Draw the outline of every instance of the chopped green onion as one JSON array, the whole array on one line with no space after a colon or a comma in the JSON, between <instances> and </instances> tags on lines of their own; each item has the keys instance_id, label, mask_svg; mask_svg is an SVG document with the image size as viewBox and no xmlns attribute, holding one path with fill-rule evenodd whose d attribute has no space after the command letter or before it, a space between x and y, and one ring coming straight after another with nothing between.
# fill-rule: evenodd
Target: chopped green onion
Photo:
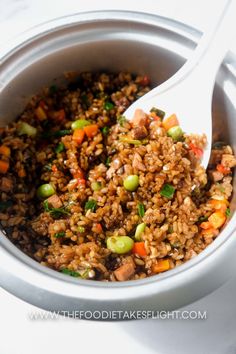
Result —
<instances>
[{"instance_id":1,"label":"chopped green onion","mask_svg":"<svg viewBox=\"0 0 236 354\"><path fill-rule=\"evenodd\" d=\"M42 138L58 137L62 137L66 135L70 135L72 132L73 131L66 129L68 130L66 130L50 131L42 133Z\"/></svg>"},{"instance_id":2,"label":"chopped green onion","mask_svg":"<svg viewBox=\"0 0 236 354\"><path fill-rule=\"evenodd\" d=\"M144 231L146 227L146 224L144 223L142 223L138 225L135 232L135 237L136 241L140 241L141 240L141 236Z\"/></svg>"},{"instance_id":3,"label":"chopped green onion","mask_svg":"<svg viewBox=\"0 0 236 354\"><path fill-rule=\"evenodd\" d=\"M127 121L126 117L124 116L119 116L117 119L117 123L118 121L119 125L123 127L124 123L128 122Z\"/></svg>"},{"instance_id":4,"label":"chopped green onion","mask_svg":"<svg viewBox=\"0 0 236 354\"><path fill-rule=\"evenodd\" d=\"M46 164L45 166L44 164L43 170L50 171L51 171L52 165L53 164Z\"/></svg>"},{"instance_id":5,"label":"chopped green onion","mask_svg":"<svg viewBox=\"0 0 236 354\"><path fill-rule=\"evenodd\" d=\"M109 156L106 160L105 164L108 168L109 167L111 162L111 158Z\"/></svg>"},{"instance_id":6,"label":"chopped green onion","mask_svg":"<svg viewBox=\"0 0 236 354\"><path fill-rule=\"evenodd\" d=\"M138 188L139 184L139 179L138 175L130 175L126 177L123 183L124 187L127 191L133 192L134 191Z\"/></svg>"},{"instance_id":7,"label":"chopped green onion","mask_svg":"<svg viewBox=\"0 0 236 354\"><path fill-rule=\"evenodd\" d=\"M203 216L199 217L198 221L200 222L204 222L208 220L208 217L206 216Z\"/></svg>"},{"instance_id":8,"label":"chopped green onion","mask_svg":"<svg viewBox=\"0 0 236 354\"><path fill-rule=\"evenodd\" d=\"M138 206L138 213L140 217L143 217L145 214L145 208L143 204L141 203L139 203Z\"/></svg>"},{"instance_id":9,"label":"chopped green onion","mask_svg":"<svg viewBox=\"0 0 236 354\"><path fill-rule=\"evenodd\" d=\"M120 254L124 254L127 253L132 250L134 243L134 242L131 237L125 236L112 236L108 238L106 242L107 244L107 248L114 253Z\"/></svg>"},{"instance_id":10,"label":"chopped green onion","mask_svg":"<svg viewBox=\"0 0 236 354\"><path fill-rule=\"evenodd\" d=\"M172 138L175 142L181 141L183 137L183 132L180 126L175 126L171 128L167 131L167 135Z\"/></svg>"},{"instance_id":11,"label":"chopped green onion","mask_svg":"<svg viewBox=\"0 0 236 354\"><path fill-rule=\"evenodd\" d=\"M156 115L162 119L165 117L165 112L155 107L151 107L153 108L149 111L152 112L154 112Z\"/></svg>"},{"instance_id":12,"label":"chopped green onion","mask_svg":"<svg viewBox=\"0 0 236 354\"><path fill-rule=\"evenodd\" d=\"M81 100L83 104L85 107L86 108L88 108L90 106L90 102L87 95L85 94L84 93L81 97Z\"/></svg>"},{"instance_id":13,"label":"chopped green onion","mask_svg":"<svg viewBox=\"0 0 236 354\"><path fill-rule=\"evenodd\" d=\"M164 185L161 190L160 192L161 196L165 197L169 199L171 199L173 197L175 190L175 189L172 185L168 184L164 184Z\"/></svg>"},{"instance_id":14,"label":"chopped green onion","mask_svg":"<svg viewBox=\"0 0 236 354\"><path fill-rule=\"evenodd\" d=\"M78 129L82 129L86 126L90 125L92 123L89 121L84 119L81 119L74 121L71 126L71 127L73 130Z\"/></svg>"},{"instance_id":15,"label":"chopped green onion","mask_svg":"<svg viewBox=\"0 0 236 354\"><path fill-rule=\"evenodd\" d=\"M85 228L81 226L78 227L78 232L80 233L84 233L85 232Z\"/></svg>"},{"instance_id":16,"label":"chopped green onion","mask_svg":"<svg viewBox=\"0 0 236 354\"><path fill-rule=\"evenodd\" d=\"M119 140L125 143L136 145L138 146L139 145L143 145L148 143L148 140L147 139L139 140L131 139L127 137L120 137L120 139Z\"/></svg>"},{"instance_id":17,"label":"chopped green onion","mask_svg":"<svg viewBox=\"0 0 236 354\"><path fill-rule=\"evenodd\" d=\"M221 141L216 141L218 142L214 142L212 145L212 149L215 149L220 150L227 144L225 142Z\"/></svg>"},{"instance_id":18,"label":"chopped green onion","mask_svg":"<svg viewBox=\"0 0 236 354\"><path fill-rule=\"evenodd\" d=\"M79 277L81 276L80 273L66 268L65 268L61 270L62 273L68 275L75 277Z\"/></svg>"},{"instance_id":19,"label":"chopped green onion","mask_svg":"<svg viewBox=\"0 0 236 354\"><path fill-rule=\"evenodd\" d=\"M93 212L95 212L97 206L97 202L95 200L91 199L89 200L85 203L85 211L88 212L86 211L91 210Z\"/></svg>"},{"instance_id":20,"label":"chopped green onion","mask_svg":"<svg viewBox=\"0 0 236 354\"><path fill-rule=\"evenodd\" d=\"M5 210L13 205L13 202L10 200L6 201L4 201L0 202L0 212L5 211Z\"/></svg>"},{"instance_id":21,"label":"chopped green onion","mask_svg":"<svg viewBox=\"0 0 236 354\"><path fill-rule=\"evenodd\" d=\"M231 213L230 208L227 208L225 213L227 217L230 217Z\"/></svg>"},{"instance_id":22,"label":"chopped green onion","mask_svg":"<svg viewBox=\"0 0 236 354\"><path fill-rule=\"evenodd\" d=\"M57 208L53 208L49 207L48 201L47 200L43 202L44 209L45 211L50 213L51 216L55 219L57 219L65 215L69 215L70 214L68 210L65 209L65 207Z\"/></svg>"},{"instance_id":23,"label":"chopped green onion","mask_svg":"<svg viewBox=\"0 0 236 354\"><path fill-rule=\"evenodd\" d=\"M104 109L108 111L112 110L114 108L114 104L112 102L108 102L108 101L104 103Z\"/></svg>"},{"instance_id":24,"label":"chopped green onion","mask_svg":"<svg viewBox=\"0 0 236 354\"><path fill-rule=\"evenodd\" d=\"M54 236L56 238L60 238L65 236L65 232L63 231L61 232L55 233Z\"/></svg>"},{"instance_id":25,"label":"chopped green onion","mask_svg":"<svg viewBox=\"0 0 236 354\"><path fill-rule=\"evenodd\" d=\"M103 135L106 135L104 136L108 135L109 131L110 130L108 126L106 126L101 129Z\"/></svg>"},{"instance_id":26,"label":"chopped green onion","mask_svg":"<svg viewBox=\"0 0 236 354\"><path fill-rule=\"evenodd\" d=\"M62 153L60 152L64 151L65 147L63 143L61 142L56 146L55 151L57 153Z\"/></svg>"},{"instance_id":27,"label":"chopped green onion","mask_svg":"<svg viewBox=\"0 0 236 354\"><path fill-rule=\"evenodd\" d=\"M47 198L54 194L55 194L55 190L51 184L44 184L40 186L39 186L37 190L37 194L38 198L42 199Z\"/></svg>"},{"instance_id":28,"label":"chopped green onion","mask_svg":"<svg viewBox=\"0 0 236 354\"><path fill-rule=\"evenodd\" d=\"M95 191L99 191L102 187L102 186L101 182L92 182L91 185L92 190Z\"/></svg>"},{"instance_id":29,"label":"chopped green onion","mask_svg":"<svg viewBox=\"0 0 236 354\"><path fill-rule=\"evenodd\" d=\"M34 127L25 122L21 122L18 127L19 136L20 135L35 136L37 133L37 129Z\"/></svg>"}]
</instances>

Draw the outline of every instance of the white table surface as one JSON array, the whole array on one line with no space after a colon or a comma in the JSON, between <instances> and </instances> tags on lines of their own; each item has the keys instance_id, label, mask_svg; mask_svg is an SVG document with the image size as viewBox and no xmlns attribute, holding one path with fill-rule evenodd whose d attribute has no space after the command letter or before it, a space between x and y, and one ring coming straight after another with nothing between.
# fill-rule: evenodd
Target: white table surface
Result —
<instances>
[{"instance_id":1,"label":"white table surface","mask_svg":"<svg viewBox=\"0 0 236 354\"><path fill-rule=\"evenodd\" d=\"M207 297L187 307L188 310L207 310L208 320L189 321L173 320L152 320L117 323L102 323L87 321L67 319L40 321L33 321L28 318L29 311L37 310L36 307L29 305L0 289L0 354L44 354L54 353L61 354L75 352L88 354L92 353L115 354L121 353L138 354L147 354L151 353L164 354L236 354L236 349L236 277L226 285ZM36 24L62 15L91 10L114 9L133 10L154 13L174 18L192 25L202 30L206 30L210 22L222 7L225 0L136 0L89 0L83 1L75 0L0 0L0 54L2 45L19 33Z\"/></svg>"}]
</instances>

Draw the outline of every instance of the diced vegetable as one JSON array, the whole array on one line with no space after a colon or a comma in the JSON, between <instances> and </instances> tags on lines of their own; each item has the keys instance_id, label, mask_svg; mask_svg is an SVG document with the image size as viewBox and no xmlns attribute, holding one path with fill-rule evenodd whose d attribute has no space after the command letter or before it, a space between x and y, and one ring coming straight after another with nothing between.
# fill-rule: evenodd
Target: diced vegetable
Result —
<instances>
[{"instance_id":1,"label":"diced vegetable","mask_svg":"<svg viewBox=\"0 0 236 354\"><path fill-rule=\"evenodd\" d=\"M190 143L189 146L190 149L198 159L202 158L203 154L203 150L192 143Z\"/></svg>"},{"instance_id":2,"label":"diced vegetable","mask_svg":"<svg viewBox=\"0 0 236 354\"><path fill-rule=\"evenodd\" d=\"M108 135L109 131L110 130L108 126L106 126L101 129L103 135L106 135L104 136Z\"/></svg>"},{"instance_id":3,"label":"diced vegetable","mask_svg":"<svg viewBox=\"0 0 236 354\"><path fill-rule=\"evenodd\" d=\"M111 158L109 157L108 156L105 162L105 164L108 168L109 167L111 162Z\"/></svg>"},{"instance_id":4,"label":"diced vegetable","mask_svg":"<svg viewBox=\"0 0 236 354\"><path fill-rule=\"evenodd\" d=\"M88 212L86 211L91 210L93 212L95 212L97 206L97 202L95 200L91 199L89 200L85 203L85 211Z\"/></svg>"},{"instance_id":5,"label":"diced vegetable","mask_svg":"<svg viewBox=\"0 0 236 354\"><path fill-rule=\"evenodd\" d=\"M58 170L57 166L55 164L51 166L51 169L53 173L57 172Z\"/></svg>"},{"instance_id":6,"label":"diced vegetable","mask_svg":"<svg viewBox=\"0 0 236 354\"><path fill-rule=\"evenodd\" d=\"M150 112L154 112L156 115L162 119L165 117L165 112L162 110L155 107L152 107L150 111Z\"/></svg>"},{"instance_id":7,"label":"diced vegetable","mask_svg":"<svg viewBox=\"0 0 236 354\"><path fill-rule=\"evenodd\" d=\"M81 129L82 129L86 126L91 125L90 121L84 119L81 119L74 121L71 126L72 130Z\"/></svg>"},{"instance_id":8,"label":"diced vegetable","mask_svg":"<svg viewBox=\"0 0 236 354\"><path fill-rule=\"evenodd\" d=\"M61 142L56 146L55 151L57 153L62 153L60 152L64 151L65 147L63 143Z\"/></svg>"},{"instance_id":9,"label":"diced vegetable","mask_svg":"<svg viewBox=\"0 0 236 354\"><path fill-rule=\"evenodd\" d=\"M50 135L51 133L51 136L57 137L61 137L66 135L70 135L71 134L71 130L67 130L69 129L65 130L61 130L49 133Z\"/></svg>"},{"instance_id":10,"label":"diced vegetable","mask_svg":"<svg viewBox=\"0 0 236 354\"><path fill-rule=\"evenodd\" d=\"M88 138L92 138L97 134L98 130L98 125L96 124L91 124L93 125L86 126L84 127L84 131Z\"/></svg>"},{"instance_id":11,"label":"diced vegetable","mask_svg":"<svg viewBox=\"0 0 236 354\"><path fill-rule=\"evenodd\" d=\"M10 157L11 153L11 151L9 147L5 145L1 145L0 148L0 154L7 157Z\"/></svg>"},{"instance_id":12,"label":"diced vegetable","mask_svg":"<svg viewBox=\"0 0 236 354\"><path fill-rule=\"evenodd\" d=\"M134 192L132 191L134 191L138 188L139 184L139 179L138 175L128 175L130 176L126 177L123 184L124 184L124 188L128 191Z\"/></svg>"},{"instance_id":13,"label":"diced vegetable","mask_svg":"<svg viewBox=\"0 0 236 354\"><path fill-rule=\"evenodd\" d=\"M216 199L212 199L208 201L208 204L213 208L216 210L219 210L223 212L224 214L227 208L228 203L229 204L227 200L226 199L218 200Z\"/></svg>"},{"instance_id":14,"label":"diced vegetable","mask_svg":"<svg viewBox=\"0 0 236 354\"><path fill-rule=\"evenodd\" d=\"M225 212L226 217L230 217L231 215L231 213L230 208L227 208Z\"/></svg>"},{"instance_id":15,"label":"diced vegetable","mask_svg":"<svg viewBox=\"0 0 236 354\"><path fill-rule=\"evenodd\" d=\"M144 256L143 257L147 255L147 253L145 247L144 242L135 242L132 249L132 253L136 254L140 256Z\"/></svg>"},{"instance_id":16,"label":"diced vegetable","mask_svg":"<svg viewBox=\"0 0 236 354\"><path fill-rule=\"evenodd\" d=\"M65 236L65 232L63 231L56 233L54 235L55 238L61 238Z\"/></svg>"},{"instance_id":17,"label":"diced vegetable","mask_svg":"<svg viewBox=\"0 0 236 354\"><path fill-rule=\"evenodd\" d=\"M181 128L179 127L181 126L175 126L171 128L167 131L167 135L172 138L175 142L181 141L183 137L183 132Z\"/></svg>"},{"instance_id":18,"label":"diced vegetable","mask_svg":"<svg viewBox=\"0 0 236 354\"><path fill-rule=\"evenodd\" d=\"M7 173L8 170L10 166L8 161L0 160L0 173L4 174Z\"/></svg>"},{"instance_id":19,"label":"diced vegetable","mask_svg":"<svg viewBox=\"0 0 236 354\"><path fill-rule=\"evenodd\" d=\"M96 229L97 234L98 233L102 233L103 232L102 225L99 223L98 223L95 225Z\"/></svg>"},{"instance_id":20,"label":"diced vegetable","mask_svg":"<svg viewBox=\"0 0 236 354\"><path fill-rule=\"evenodd\" d=\"M77 184L80 185L84 185L85 186L86 184L86 180L81 178L78 178L77 180Z\"/></svg>"},{"instance_id":21,"label":"diced vegetable","mask_svg":"<svg viewBox=\"0 0 236 354\"><path fill-rule=\"evenodd\" d=\"M208 221L204 222L203 221L200 225L201 228L205 230L206 230L212 227L212 224Z\"/></svg>"},{"instance_id":22,"label":"diced vegetable","mask_svg":"<svg viewBox=\"0 0 236 354\"><path fill-rule=\"evenodd\" d=\"M221 227L225 222L226 221L226 217L225 214L220 211L217 211L213 213L208 219L211 224L213 228L217 229Z\"/></svg>"},{"instance_id":23,"label":"diced vegetable","mask_svg":"<svg viewBox=\"0 0 236 354\"><path fill-rule=\"evenodd\" d=\"M114 104L112 102L108 102L108 101L104 103L104 109L108 111L112 110L114 108Z\"/></svg>"},{"instance_id":24,"label":"diced vegetable","mask_svg":"<svg viewBox=\"0 0 236 354\"><path fill-rule=\"evenodd\" d=\"M138 206L138 213L140 217L143 217L145 214L145 208L143 204L141 203L139 203Z\"/></svg>"},{"instance_id":25,"label":"diced vegetable","mask_svg":"<svg viewBox=\"0 0 236 354\"><path fill-rule=\"evenodd\" d=\"M124 254L129 252L132 250L134 243L134 242L131 237L125 236L112 236L107 239L107 248L114 253L120 254Z\"/></svg>"},{"instance_id":26,"label":"diced vegetable","mask_svg":"<svg viewBox=\"0 0 236 354\"><path fill-rule=\"evenodd\" d=\"M18 127L18 131L19 135L23 135L34 136L37 134L37 129L34 127L25 122L20 122Z\"/></svg>"},{"instance_id":27,"label":"diced vegetable","mask_svg":"<svg viewBox=\"0 0 236 354\"><path fill-rule=\"evenodd\" d=\"M35 110L36 117L41 121L48 119L47 118L47 116L44 110L41 106L38 106Z\"/></svg>"},{"instance_id":28,"label":"diced vegetable","mask_svg":"<svg viewBox=\"0 0 236 354\"><path fill-rule=\"evenodd\" d=\"M225 142L221 141L216 141L218 142L214 142L212 145L212 149L218 150L222 150L222 148L226 145L227 145Z\"/></svg>"},{"instance_id":29,"label":"diced vegetable","mask_svg":"<svg viewBox=\"0 0 236 354\"><path fill-rule=\"evenodd\" d=\"M72 137L72 140L76 142L80 145L83 141L85 134L84 130L80 129L75 129Z\"/></svg>"},{"instance_id":30,"label":"diced vegetable","mask_svg":"<svg viewBox=\"0 0 236 354\"><path fill-rule=\"evenodd\" d=\"M126 143L134 145L142 145L147 144L148 140L146 139L142 140L138 140L132 139L128 137L120 137L120 139L119 140L125 143Z\"/></svg>"},{"instance_id":31,"label":"diced vegetable","mask_svg":"<svg viewBox=\"0 0 236 354\"><path fill-rule=\"evenodd\" d=\"M217 234L217 229L214 228L214 227L210 227L206 229L204 229L201 231L201 235L206 236L213 236Z\"/></svg>"},{"instance_id":32,"label":"diced vegetable","mask_svg":"<svg viewBox=\"0 0 236 354\"><path fill-rule=\"evenodd\" d=\"M176 115L174 114L173 114L167 118L162 122L163 126L165 129L167 131L173 127L178 126L179 124L179 122Z\"/></svg>"},{"instance_id":33,"label":"diced vegetable","mask_svg":"<svg viewBox=\"0 0 236 354\"><path fill-rule=\"evenodd\" d=\"M78 227L78 232L80 233L84 233L85 232L85 228L81 226Z\"/></svg>"},{"instance_id":34,"label":"diced vegetable","mask_svg":"<svg viewBox=\"0 0 236 354\"><path fill-rule=\"evenodd\" d=\"M168 184L164 184L164 185L161 190L160 192L161 196L165 197L169 199L173 198L175 192L175 188L172 185Z\"/></svg>"},{"instance_id":35,"label":"diced vegetable","mask_svg":"<svg viewBox=\"0 0 236 354\"><path fill-rule=\"evenodd\" d=\"M123 126L127 121L126 117L124 116L118 116L117 121L119 124L119 125L123 127Z\"/></svg>"},{"instance_id":36,"label":"diced vegetable","mask_svg":"<svg viewBox=\"0 0 236 354\"><path fill-rule=\"evenodd\" d=\"M65 215L69 215L70 214L68 210L67 211L65 207L57 208L53 208L49 207L49 204L47 200L45 200L43 204L45 211L50 213L51 216L55 219L57 219Z\"/></svg>"},{"instance_id":37,"label":"diced vegetable","mask_svg":"<svg viewBox=\"0 0 236 354\"><path fill-rule=\"evenodd\" d=\"M81 277L80 273L66 268L65 268L60 271L64 274L69 275L75 277Z\"/></svg>"},{"instance_id":38,"label":"diced vegetable","mask_svg":"<svg viewBox=\"0 0 236 354\"><path fill-rule=\"evenodd\" d=\"M42 199L47 198L54 194L55 194L55 190L51 184L44 184L40 186L39 186L37 190L37 194L38 198Z\"/></svg>"},{"instance_id":39,"label":"diced vegetable","mask_svg":"<svg viewBox=\"0 0 236 354\"><path fill-rule=\"evenodd\" d=\"M102 188L102 184L99 182L92 182L91 185L92 190L94 191L98 191Z\"/></svg>"},{"instance_id":40,"label":"diced vegetable","mask_svg":"<svg viewBox=\"0 0 236 354\"><path fill-rule=\"evenodd\" d=\"M157 263L152 266L152 269L153 273L158 273L166 271L170 269L170 263L168 259L160 259L162 260L158 260Z\"/></svg>"},{"instance_id":41,"label":"diced vegetable","mask_svg":"<svg viewBox=\"0 0 236 354\"><path fill-rule=\"evenodd\" d=\"M71 174L73 174L73 178L78 179L84 179L84 173L80 167L78 167L76 171Z\"/></svg>"},{"instance_id":42,"label":"diced vegetable","mask_svg":"<svg viewBox=\"0 0 236 354\"><path fill-rule=\"evenodd\" d=\"M218 171L225 175L229 174L231 171L229 167L226 167L221 164L218 164L216 167L217 171Z\"/></svg>"},{"instance_id":43,"label":"diced vegetable","mask_svg":"<svg viewBox=\"0 0 236 354\"><path fill-rule=\"evenodd\" d=\"M146 227L146 224L144 223L139 224L136 228L135 234L135 238L138 242L139 241L141 240L141 236L144 231Z\"/></svg>"}]
</instances>

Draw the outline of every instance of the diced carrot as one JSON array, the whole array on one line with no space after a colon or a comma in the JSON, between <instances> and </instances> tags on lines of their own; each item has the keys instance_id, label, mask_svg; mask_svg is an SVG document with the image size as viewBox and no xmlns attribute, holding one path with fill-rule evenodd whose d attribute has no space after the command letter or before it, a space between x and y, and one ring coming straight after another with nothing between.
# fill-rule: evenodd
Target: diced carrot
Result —
<instances>
[{"instance_id":1,"label":"diced carrot","mask_svg":"<svg viewBox=\"0 0 236 354\"><path fill-rule=\"evenodd\" d=\"M88 138L92 138L93 137L97 134L98 130L98 126L97 124L93 124L91 125L85 126L84 129L83 129Z\"/></svg>"},{"instance_id":2,"label":"diced carrot","mask_svg":"<svg viewBox=\"0 0 236 354\"><path fill-rule=\"evenodd\" d=\"M217 235L217 229L213 228L215 227L210 227L210 228L202 230L201 233L201 235L206 236L213 236Z\"/></svg>"},{"instance_id":3,"label":"diced carrot","mask_svg":"<svg viewBox=\"0 0 236 354\"><path fill-rule=\"evenodd\" d=\"M75 129L72 137L73 141L75 141L79 144L81 144L83 141L85 134L84 130L80 129Z\"/></svg>"},{"instance_id":4,"label":"diced carrot","mask_svg":"<svg viewBox=\"0 0 236 354\"><path fill-rule=\"evenodd\" d=\"M56 165L54 163L51 168L52 172L54 172L54 173L58 171L58 169Z\"/></svg>"},{"instance_id":5,"label":"diced carrot","mask_svg":"<svg viewBox=\"0 0 236 354\"><path fill-rule=\"evenodd\" d=\"M212 224L211 223L207 221L208 222L202 222L200 225L201 228L205 230L206 230L212 227Z\"/></svg>"},{"instance_id":6,"label":"diced carrot","mask_svg":"<svg viewBox=\"0 0 236 354\"><path fill-rule=\"evenodd\" d=\"M132 249L132 253L137 254L141 256L146 256L147 254L145 247L144 242L135 242Z\"/></svg>"},{"instance_id":7,"label":"diced carrot","mask_svg":"<svg viewBox=\"0 0 236 354\"><path fill-rule=\"evenodd\" d=\"M229 205L229 202L225 199L220 200L214 199L212 199L208 201L208 204L215 210L219 210L223 213L225 213L228 205Z\"/></svg>"},{"instance_id":8,"label":"diced carrot","mask_svg":"<svg viewBox=\"0 0 236 354\"><path fill-rule=\"evenodd\" d=\"M73 176L73 178L78 179L84 179L84 173L80 167L78 167L76 171L74 170L75 171L71 171L71 172Z\"/></svg>"},{"instance_id":9,"label":"diced carrot","mask_svg":"<svg viewBox=\"0 0 236 354\"><path fill-rule=\"evenodd\" d=\"M162 260L158 260L157 263L152 266L152 269L153 273L158 273L166 271L170 269L170 263L168 259L160 259Z\"/></svg>"},{"instance_id":10,"label":"diced carrot","mask_svg":"<svg viewBox=\"0 0 236 354\"><path fill-rule=\"evenodd\" d=\"M5 145L1 145L0 148L0 154L5 156L8 157L10 156L11 152L10 148L9 147Z\"/></svg>"},{"instance_id":11,"label":"diced carrot","mask_svg":"<svg viewBox=\"0 0 236 354\"><path fill-rule=\"evenodd\" d=\"M192 150L195 156L199 159L203 156L203 150L192 143L190 143L189 146L190 150Z\"/></svg>"},{"instance_id":12,"label":"diced carrot","mask_svg":"<svg viewBox=\"0 0 236 354\"><path fill-rule=\"evenodd\" d=\"M102 233L103 232L102 225L99 223L98 223L95 225L97 233Z\"/></svg>"},{"instance_id":13,"label":"diced carrot","mask_svg":"<svg viewBox=\"0 0 236 354\"><path fill-rule=\"evenodd\" d=\"M226 219L226 215L220 211L217 211L213 213L209 218L210 219L208 219L211 224L213 228L217 229L219 228L225 223Z\"/></svg>"},{"instance_id":14,"label":"diced carrot","mask_svg":"<svg viewBox=\"0 0 236 354\"><path fill-rule=\"evenodd\" d=\"M26 172L24 168L25 167L21 167L19 171L18 170L18 175L21 179L22 178L26 176Z\"/></svg>"},{"instance_id":15,"label":"diced carrot","mask_svg":"<svg viewBox=\"0 0 236 354\"><path fill-rule=\"evenodd\" d=\"M163 126L167 132L170 128L171 128L175 126L179 126L179 122L177 118L176 114L173 114L167 118L162 122Z\"/></svg>"},{"instance_id":16,"label":"diced carrot","mask_svg":"<svg viewBox=\"0 0 236 354\"><path fill-rule=\"evenodd\" d=\"M53 117L56 121L61 122L64 120L65 120L65 113L64 109L61 109L61 110L54 112Z\"/></svg>"},{"instance_id":17,"label":"diced carrot","mask_svg":"<svg viewBox=\"0 0 236 354\"><path fill-rule=\"evenodd\" d=\"M48 119L47 118L47 116L44 110L41 106L38 106L35 110L36 117L41 121Z\"/></svg>"},{"instance_id":18,"label":"diced carrot","mask_svg":"<svg viewBox=\"0 0 236 354\"><path fill-rule=\"evenodd\" d=\"M218 171L224 174L225 175L229 174L231 171L229 167L226 167L221 164L218 164L216 167L217 171Z\"/></svg>"},{"instance_id":19,"label":"diced carrot","mask_svg":"<svg viewBox=\"0 0 236 354\"><path fill-rule=\"evenodd\" d=\"M7 173L7 172L9 168L9 162L7 161L0 160L0 173L4 174Z\"/></svg>"},{"instance_id":20,"label":"diced carrot","mask_svg":"<svg viewBox=\"0 0 236 354\"><path fill-rule=\"evenodd\" d=\"M80 185L85 185L86 184L86 180L81 178L78 178L77 180L77 184Z\"/></svg>"}]
</instances>

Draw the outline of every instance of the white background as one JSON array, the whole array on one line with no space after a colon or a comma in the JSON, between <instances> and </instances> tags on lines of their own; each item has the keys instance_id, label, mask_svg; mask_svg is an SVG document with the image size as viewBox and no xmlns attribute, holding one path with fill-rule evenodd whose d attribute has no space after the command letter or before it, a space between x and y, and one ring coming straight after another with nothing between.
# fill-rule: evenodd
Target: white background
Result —
<instances>
[{"instance_id":1,"label":"white background","mask_svg":"<svg viewBox=\"0 0 236 354\"><path fill-rule=\"evenodd\" d=\"M236 277L226 285L204 299L186 308L196 310L207 310L208 319L203 321L154 320L117 323L102 323L65 319L41 321L31 321L28 317L29 312L38 309L27 304L0 289L0 354L44 354L55 353L60 354L75 352L88 354L93 353L114 354L118 353L141 354L155 353L160 354L236 354ZM0 0L0 53L1 46L20 32L46 20L71 13L90 10L113 9L121 9L141 11L155 13L177 19L203 30L207 30L207 28L224 4L225 0L136 0L113 0L108 1L102 0L44 0Z\"/></svg>"}]
</instances>

